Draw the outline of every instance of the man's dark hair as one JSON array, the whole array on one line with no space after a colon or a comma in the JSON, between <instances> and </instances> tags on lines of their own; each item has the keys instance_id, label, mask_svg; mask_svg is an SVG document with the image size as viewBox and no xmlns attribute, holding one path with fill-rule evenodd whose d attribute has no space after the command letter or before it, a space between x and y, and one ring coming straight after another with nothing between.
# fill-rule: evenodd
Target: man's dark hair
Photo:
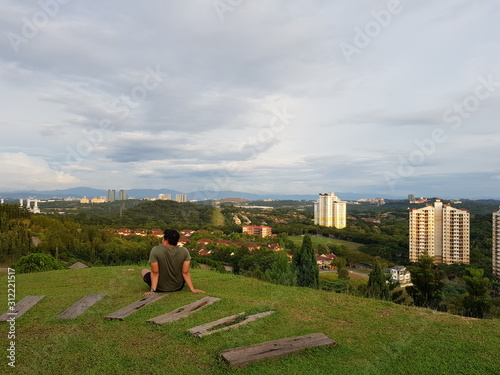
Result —
<instances>
[{"instance_id":1,"label":"man's dark hair","mask_svg":"<svg viewBox=\"0 0 500 375\"><path fill-rule=\"evenodd\" d=\"M166 240L170 245L175 246L176 246L179 240L180 236L179 234L176 230L172 230L166 229L164 232L164 240Z\"/></svg>"}]
</instances>

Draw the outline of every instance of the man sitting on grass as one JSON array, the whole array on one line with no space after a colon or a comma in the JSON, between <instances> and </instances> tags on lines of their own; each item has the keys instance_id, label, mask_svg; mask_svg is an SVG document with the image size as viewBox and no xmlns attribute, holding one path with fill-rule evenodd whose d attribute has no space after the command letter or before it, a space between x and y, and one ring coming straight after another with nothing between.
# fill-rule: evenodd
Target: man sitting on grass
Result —
<instances>
[{"instance_id":1,"label":"man sitting on grass","mask_svg":"<svg viewBox=\"0 0 500 375\"><path fill-rule=\"evenodd\" d=\"M143 280L150 286L150 291L143 294L148 295L158 292L171 292L181 290L186 283L193 293L205 293L205 291L199 290L194 288L191 278L190 269L190 255L187 249L183 247L177 246L180 235L176 230L165 230L161 245L156 246L151 250L149 260L151 267L151 271L144 268L141 272Z\"/></svg>"}]
</instances>

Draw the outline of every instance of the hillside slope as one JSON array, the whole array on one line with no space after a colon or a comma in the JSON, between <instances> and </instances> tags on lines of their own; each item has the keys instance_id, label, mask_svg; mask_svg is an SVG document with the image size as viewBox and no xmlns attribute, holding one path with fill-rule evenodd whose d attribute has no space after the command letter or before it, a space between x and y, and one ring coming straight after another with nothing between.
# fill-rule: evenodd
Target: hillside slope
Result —
<instances>
[{"instance_id":1,"label":"hillside slope","mask_svg":"<svg viewBox=\"0 0 500 375\"><path fill-rule=\"evenodd\" d=\"M34 308L16 321L16 371L7 366L8 360L3 356L0 373L39 374L260 374L491 374L500 373L498 350L500 346L500 320L474 320L428 310L395 305L391 303L301 288L282 287L239 276L223 275L208 270L192 270L195 287L208 291L206 295L218 297L222 300L182 320L161 326L150 324L146 320L197 300L204 296L184 291L173 293L127 317L124 321L106 321L105 316L141 298L147 287L140 279L140 266L123 266L54 271L42 273L16 275L17 301L27 295L46 295ZM254 364L237 371L228 369L218 358L218 353L223 350L281 338L308 334L320 331L338 342L336 347L307 350L300 354ZM202 338L194 338L187 332L189 328L240 312L255 313L275 309L274 314L243 327ZM59 320L56 316L82 297L91 293L104 293L109 295L75 320ZM3 274L0 278L5 287L0 304L0 313L7 310L7 281ZM2 348L8 349L7 324L2 323Z\"/></svg>"}]
</instances>

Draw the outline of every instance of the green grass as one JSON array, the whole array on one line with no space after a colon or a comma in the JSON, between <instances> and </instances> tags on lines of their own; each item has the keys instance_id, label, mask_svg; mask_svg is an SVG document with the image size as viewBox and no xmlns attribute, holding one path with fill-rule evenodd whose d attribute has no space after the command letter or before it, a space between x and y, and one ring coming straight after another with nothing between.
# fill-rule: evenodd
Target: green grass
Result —
<instances>
[{"instance_id":1,"label":"green grass","mask_svg":"<svg viewBox=\"0 0 500 375\"><path fill-rule=\"evenodd\" d=\"M333 244L342 245L351 250L357 250L362 244L357 243L338 239L334 239L326 237L311 236L312 242L314 246L321 244ZM303 240L303 236L289 236L288 238L294 242L296 246L301 246Z\"/></svg>"},{"instance_id":2,"label":"green grass","mask_svg":"<svg viewBox=\"0 0 500 375\"><path fill-rule=\"evenodd\" d=\"M54 271L42 273L16 275L17 301L27 295L45 295L44 299L16 322L16 368L13 372L5 355L1 356L0 373L37 374L257 374L489 374L500 373L498 350L500 346L500 320L475 320L419 308L396 305L391 303L308 289L279 286L248 278L204 270L193 270L193 279L196 287L206 290L208 295L223 299L181 320L160 327L145 321L204 297L185 290L171 294L129 316L123 321L106 321L105 316L141 298L147 287L140 279L140 266L120 266ZM231 370L217 356L221 350L320 331L338 342L336 347L309 349L299 354L253 364L243 369ZM230 330L196 339L187 332L189 328L241 312L254 313L275 309L273 314L235 330ZM75 320L61 320L55 317L83 296L92 293L107 293L106 297ZM3 274L0 278L4 287L0 303L1 313L7 309L7 278ZM6 322L3 326L0 342L5 353L8 346Z\"/></svg>"}]
</instances>

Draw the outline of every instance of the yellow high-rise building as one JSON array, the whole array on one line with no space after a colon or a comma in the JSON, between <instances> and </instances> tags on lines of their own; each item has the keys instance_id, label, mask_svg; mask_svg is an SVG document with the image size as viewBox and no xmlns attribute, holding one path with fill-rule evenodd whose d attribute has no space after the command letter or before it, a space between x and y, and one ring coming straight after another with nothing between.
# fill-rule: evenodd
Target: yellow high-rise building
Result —
<instances>
[{"instance_id":1,"label":"yellow high-rise building","mask_svg":"<svg viewBox=\"0 0 500 375\"><path fill-rule=\"evenodd\" d=\"M329 227L334 227L338 229L346 228L346 202L339 200L341 199L332 192L320 194L318 200L314 204L314 223L318 225Z\"/></svg>"},{"instance_id":2,"label":"yellow high-rise building","mask_svg":"<svg viewBox=\"0 0 500 375\"><path fill-rule=\"evenodd\" d=\"M438 198L432 207L431 205L410 211L409 243L409 257L411 262L416 262L421 255L425 254L434 257L435 263L444 263L448 264L457 263L470 264L470 215L467 210L454 208L449 205L444 205Z\"/></svg>"},{"instance_id":3,"label":"yellow high-rise building","mask_svg":"<svg viewBox=\"0 0 500 375\"><path fill-rule=\"evenodd\" d=\"M493 234L492 262L492 272L494 277L500 278L500 210L493 213L493 226L492 230Z\"/></svg>"}]
</instances>

